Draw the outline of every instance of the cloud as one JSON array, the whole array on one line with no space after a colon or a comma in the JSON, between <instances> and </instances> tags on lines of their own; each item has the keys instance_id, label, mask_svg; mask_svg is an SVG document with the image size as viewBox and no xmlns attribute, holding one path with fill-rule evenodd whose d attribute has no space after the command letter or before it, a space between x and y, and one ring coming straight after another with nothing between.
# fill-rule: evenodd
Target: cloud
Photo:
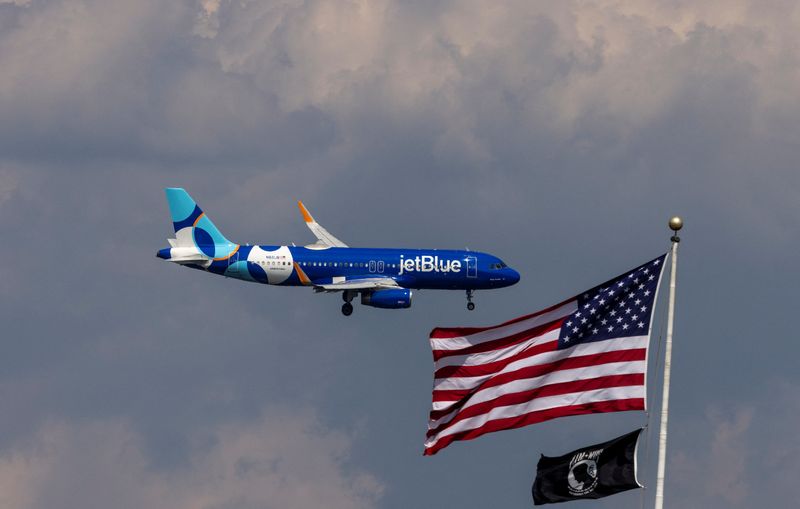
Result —
<instances>
[{"instance_id":1,"label":"cloud","mask_svg":"<svg viewBox=\"0 0 800 509\"><path fill-rule=\"evenodd\" d=\"M780 3L722 2L699 6L687 3L665 7L660 2L543 4L527 2L512 2L487 8L485 2L471 1L424 7L386 1L378 2L351 2L333 7L325 2L310 2L301 9L294 3L215 3L213 13L225 16L208 56L216 60L224 71L252 76L260 89L274 93L282 106L290 110L312 105L347 116L359 111L362 101L398 119L413 112L438 119L443 130L455 120L473 120L476 131L484 130L500 116L516 117L530 125L553 120L545 129L572 136L595 116L622 134L652 122L680 102L681 98L707 78L752 80L757 114L767 113L759 107L775 101L789 106L788 97L775 91L797 83L797 61L785 61L798 39L786 21L800 16L797 8L779 9ZM494 107L503 98L522 108L499 108L489 117L473 117L478 93Z\"/></svg>"},{"instance_id":2,"label":"cloud","mask_svg":"<svg viewBox=\"0 0 800 509\"><path fill-rule=\"evenodd\" d=\"M800 130L800 111L793 92L800 86L800 45L795 27L800 20L800 7L791 2L627 2L511 2L489 6L478 0L439 3L401 2L264 2L208 0L113 2L93 0L59 0L5 9L15 13L0 34L0 148L5 159L103 170L108 160L165 167L207 176L226 171L256 177L283 171L280 181L296 179L306 196L352 194L370 202L370 191L391 179L400 195L415 193L430 203L457 187L475 207L497 207L496 194L503 193L507 203L542 215L556 206L543 189L582 186L579 190L624 188L639 196L661 194L677 174L690 183L668 206L706 206L713 209L701 215L702 229L720 223L757 232L761 244L778 245L791 235L793 204L800 195L794 164L797 152L792 134ZM714 214L736 202L735 214ZM652 205L644 198L631 206Z\"/></svg>"},{"instance_id":3,"label":"cloud","mask_svg":"<svg viewBox=\"0 0 800 509\"><path fill-rule=\"evenodd\" d=\"M683 429L671 428L671 433L692 442L691 449L679 448L669 458L667 476L669 491L678 506L716 506L721 499L727 507L754 507L766 497L774 506L790 500L789 488L800 465L800 444L795 425L800 417L800 398L797 384L784 379L773 379L761 387L753 397L737 403L733 402L724 409L718 405L710 406L702 420L698 420Z\"/></svg>"},{"instance_id":4,"label":"cloud","mask_svg":"<svg viewBox=\"0 0 800 509\"><path fill-rule=\"evenodd\" d=\"M18 172L13 169L9 166L0 166L0 207L11 198L17 192L17 188L19 184L19 179Z\"/></svg>"},{"instance_id":5,"label":"cloud","mask_svg":"<svg viewBox=\"0 0 800 509\"><path fill-rule=\"evenodd\" d=\"M438 4L356 1L333 5L327 2L224 2L217 0L173 2L99 2L95 0L61 0L19 9L18 22L2 35L0 62L6 71L0 79L0 113L18 155L32 156L33 147L19 148L21 133L63 151L92 147L124 157L161 156L196 159L225 155L228 161L281 160L281 156L302 160L302 150L291 150L293 137L330 149L334 145L363 151L377 136L423 129L435 159L480 168L504 159L507 141L534 137L533 148L556 142L584 148L594 135L613 152L637 141L639 130L655 126L685 106L710 117L735 118L743 132L757 136L781 136L782 127L796 127L797 110L793 92L800 83L799 44L795 29L800 9L792 3L747 1L702 3L638 1L624 4L571 2L550 3L512 2L490 6L479 0Z\"/></svg>"},{"instance_id":6,"label":"cloud","mask_svg":"<svg viewBox=\"0 0 800 509\"><path fill-rule=\"evenodd\" d=\"M50 423L26 444L0 454L0 506L9 509L119 507L124 508L201 509L294 508L323 507L348 509L374 507L383 490L383 484L370 474L347 467L347 457L353 438L343 433L324 429L313 414L273 411L265 412L261 419L246 425L227 425L196 437L190 465L167 471L152 468L142 444L142 437L122 420Z\"/></svg>"},{"instance_id":7,"label":"cloud","mask_svg":"<svg viewBox=\"0 0 800 509\"><path fill-rule=\"evenodd\" d=\"M712 416L711 420L717 423L711 446L711 463L709 485L710 494L721 498L731 503L739 503L744 499L748 492L745 469L748 458L743 456L741 444L745 435L749 430L753 416L753 409L739 409L731 420L724 420L718 416Z\"/></svg>"},{"instance_id":8,"label":"cloud","mask_svg":"<svg viewBox=\"0 0 800 509\"><path fill-rule=\"evenodd\" d=\"M377 500L374 489L357 498L359 475L337 451L396 483L385 501L391 507L521 505L536 448L519 447L515 434L486 438L426 464L418 454L430 392L429 353L423 339L432 324L486 324L550 304L665 247L664 219L677 212L687 219L681 261L678 332L698 340L674 361L692 396L673 408L670 448L686 461L668 471L687 507L755 506L756 485L767 485L778 501L798 467L795 345L786 307L796 292L797 215L800 64L800 5L780 0L579 2L392 1L240 0L57 0L8 3L0 6L0 233L7 248L0 269L0 320L4 324L0 376L7 416L0 427L0 446L16 504L36 503L39 492L88 505L112 492L146 507L158 499L197 505L210 471L227 471L221 456L237 456L236 437L268 442L258 409L300 400L343 429L363 418L366 438L334 448L336 432L303 433L323 442L321 476L364 506ZM463 315L463 293L419 292L412 309L399 313L364 309L345 322L335 298L214 278L162 263L152 255L171 233L162 187L186 186L228 237L241 242L310 243L293 201L301 197L325 226L353 246L463 247L494 252L524 273L520 286L480 295L478 314ZM581 437L589 421L577 420L530 430L531 443L556 443L552 433ZM752 389L773 373L789 373L785 388L765 393ZM257 488L229 474L218 493L241 489L260 502ZM106 479L110 491L81 490L84 469ZM460 479L473 475L503 489L468 489ZM711 412L704 404L729 390L739 397ZM762 429L771 429L764 461L754 463ZM314 419L286 413L284 426L300 428ZM753 337L770 337L771 347L753 350ZM120 477L102 452L124 461ZM746 377L729 369L747 357ZM295 446L303 462L315 457L310 450ZM264 462L275 456L252 445ZM81 446L99 436L102 447Z\"/></svg>"},{"instance_id":9,"label":"cloud","mask_svg":"<svg viewBox=\"0 0 800 509\"><path fill-rule=\"evenodd\" d=\"M219 22L217 14L219 10L221 0L203 0L200 2L202 9L197 15L196 23L194 29L194 34L207 38L212 38L216 36L219 25Z\"/></svg>"},{"instance_id":10,"label":"cloud","mask_svg":"<svg viewBox=\"0 0 800 509\"><path fill-rule=\"evenodd\" d=\"M725 415L715 408L709 411L706 418L712 434L710 442L707 446L691 453L680 451L670 463L681 483L693 485L694 491L700 491L707 500L723 499L732 507L740 506L748 495L747 462L752 460L750 448L746 446L746 436L749 431L754 412L753 408L739 408L730 415Z\"/></svg>"}]
</instances>

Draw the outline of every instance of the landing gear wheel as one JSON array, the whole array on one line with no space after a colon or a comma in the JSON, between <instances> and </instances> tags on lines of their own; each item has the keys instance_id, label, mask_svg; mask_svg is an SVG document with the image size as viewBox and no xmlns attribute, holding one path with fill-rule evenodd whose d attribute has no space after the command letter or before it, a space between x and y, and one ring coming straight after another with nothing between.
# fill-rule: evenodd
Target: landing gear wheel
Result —
<instances>
[{"instance_id":1,"label":"landing gear wheel","mask_svg":"<svg viewBox=\"0 0 800 509\"><path fill-rule=\"evenodd\" d=\"M467 309L471 311L475 309L475 305L472 301L473 295L473 291L472 289L468 289L467 291L466 289L466 296L468 303L467 305Z\"/></svg>"},{"instance_id":2,"label":"landing gear wheel","mask_svg":"<svg viewBox=\"0 0 800 509\"><path fill-rule=\"evenodd\" d=\"M342 305L341 311L342 310L343 315L348 316L352 314L353 310L353 306L351 303L347 302Z\"/></svg>"}]
</instances>

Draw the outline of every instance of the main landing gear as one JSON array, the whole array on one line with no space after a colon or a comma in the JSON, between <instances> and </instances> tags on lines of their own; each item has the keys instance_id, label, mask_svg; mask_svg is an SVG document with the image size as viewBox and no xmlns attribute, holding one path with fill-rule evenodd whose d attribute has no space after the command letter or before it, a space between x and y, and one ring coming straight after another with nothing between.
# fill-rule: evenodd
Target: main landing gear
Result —
<instances>
[{"instance_id":1,"label":"main landing gear","mask_svg":"<svg viewBox=\"0 0 800 509\"><path fill-rule=\"evenodd\" d=\"M467 309L471 311L475 309L475 305L472 301L473 295L473 291L472 289L468 289L467 291L466 289L466 297L468 302L467 305Z\"/></svg>"},{"instance_id":2,"label":"main landing gear","mask_svg":"<svg viewBox=\"0 0 800 509\"><path fill-rule=\"evenodd\" d=\"M349 291L343 291L343 300L345 301L341 308L343 316L350 316L353 311L353 306L351 303L352 299L356 296L357 292Z\"/></svg>"}]
</instances>

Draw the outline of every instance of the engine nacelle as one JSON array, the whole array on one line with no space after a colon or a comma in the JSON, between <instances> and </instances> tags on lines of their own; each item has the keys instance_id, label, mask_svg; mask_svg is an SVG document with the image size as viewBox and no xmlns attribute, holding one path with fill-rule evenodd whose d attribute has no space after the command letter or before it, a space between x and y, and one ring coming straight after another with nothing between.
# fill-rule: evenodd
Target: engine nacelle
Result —
<instances>
[{"instance_id":1,"label":"engine nacelle","mask_svg":"<svg viewBox=\"0 0 800 509\"><path fill-rule=\"evenodd\" d=\"M396 309L407 308L411 307L412 293L410 289L386 289L384 290L378 290L367 293L362 293L361 300L362 305L386 309Z\"/></svg>"}]
</instances>

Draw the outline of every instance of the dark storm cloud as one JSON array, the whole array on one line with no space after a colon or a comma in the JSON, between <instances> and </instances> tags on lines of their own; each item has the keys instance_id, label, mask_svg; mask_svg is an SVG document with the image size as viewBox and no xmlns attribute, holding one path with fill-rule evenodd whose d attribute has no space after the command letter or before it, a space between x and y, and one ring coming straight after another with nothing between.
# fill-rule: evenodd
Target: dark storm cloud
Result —
<instances>
[{"instance_id":1,"label":"dark storm cloud","mask_svg":"<svg viewBox=\"0 0 800 509\"><path fill-rule=\"evenodd\" d=\"M0 369L5 419L0 426L0 484L10 507L88 506L115 498L135 506L214 507L266 504L284 478L280 507L321 505L403 507L524 505L537 453L554 454L607 438L643 420L632 414L569 419L460 444L433 459L420 457L431 379L426 333L435 325L487 324L552 304L668 248L664 220L676 211L686 216L678 302L669 494L686 506L751 507L760 472L782 463L800 412L789 388L797 386L790 306L797 289L798 115L796 96L800 75L797 5L778 2L632 2L619 4L440 2L112 2L66 1L0 2L0 233L4 241L0 316L4 325ZM351 245L462 247L492 251L522 272L522 282L513 288L479 295L478 312L466 316L461 294L418 292L413 309L401 313L359 308L349 321L340 316L336 297L241 284L160 263L152 256L171 233L162 187L185 186L228 237L240 242L310 242L293 201L302 197L320 222ZM764 427L772 428L763 462L739 461L760 447ZM198 480L220 471L217 497L198 490ZM102 474L105 488L79 497L74 488ZM777 507L789 500L777 481L768 500ZM726 464L703 482L695 480L721 462ZM95 436L95 451L80 446Z\"/></svg>"}]
</instances>

